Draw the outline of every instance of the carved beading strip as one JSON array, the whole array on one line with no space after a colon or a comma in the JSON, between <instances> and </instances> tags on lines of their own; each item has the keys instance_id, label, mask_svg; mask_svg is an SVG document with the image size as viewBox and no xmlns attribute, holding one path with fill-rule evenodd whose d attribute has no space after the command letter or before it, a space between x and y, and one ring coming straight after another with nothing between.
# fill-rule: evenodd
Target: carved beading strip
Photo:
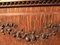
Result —
<instances>
[{"instance_id":1,"label":"carved beading strip","mask_svg":"<svg viewBox=\"0 0 60 45\"><path fill-rule=\"evenodd\" d=\"M48 29L48 32L44 32L40 33L42 32L37 33L36 31L28 32L28 33L23 31L23 29L19 31L13 29L16 27L16 24L12 23L0 23L0 32L3 34L7 34L11 35L17 39L19 39L17 40L23 39L29 42L40 40L44 40L49 39L49 37L56 35L56 31L57 33L59 28L60 28L60 24L55 24L57 23L53 24L47 24L42 28L44 29ZM42 29L41 28L41 30L42 30Z\"/></svg>"},{"instance_id":2,"label":"carved beading strip","mask_svg":"<svg viewBox=\"0 0 60 45\"><path fill-rule=\"evenodd\" d=\"M27 0L28 1L21 0L23 1L16 1L4 2L0 2L0 7L15 7L28 6L35 6L48 5L60 5L60 0L32 0L34 1L30 0L31 1Z\"/></svg>"}]
</instances>

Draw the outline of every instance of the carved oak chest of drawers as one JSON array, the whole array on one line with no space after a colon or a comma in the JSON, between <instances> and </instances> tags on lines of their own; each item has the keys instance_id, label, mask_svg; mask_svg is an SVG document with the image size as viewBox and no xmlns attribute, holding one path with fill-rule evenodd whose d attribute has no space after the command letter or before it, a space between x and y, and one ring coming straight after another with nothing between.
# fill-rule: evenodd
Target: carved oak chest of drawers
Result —
<instances>
[{"instance_id":1,"label":"carved oak chest of drawers","mask_svg":"<svg viewBox=\"0 0 60 45\"><path fill-rule=\"evenodd\" d=\"M0 45L60 45L60 0L25 0L15 1L11 1L7 0L9 1L0 1Z\"/></svg>"}]
</instances>

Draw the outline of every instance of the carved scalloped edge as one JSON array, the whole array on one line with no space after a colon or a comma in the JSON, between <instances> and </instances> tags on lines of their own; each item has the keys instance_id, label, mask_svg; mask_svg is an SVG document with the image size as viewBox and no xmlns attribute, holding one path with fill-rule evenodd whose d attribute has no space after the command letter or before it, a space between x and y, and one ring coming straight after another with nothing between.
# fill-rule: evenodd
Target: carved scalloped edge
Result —
<instances>
[{"instance_id":1,"label":"carved scalloped edge","mask_svg":"<svg viewBox=\"0 0 60 45\"><path fill-rule=\"evenodd\" d=\"M41 6L46 5L44 6L51 5L60 5L60 0L40 0L38 1L18 1L6 2L0 2L0 7L15 7L28 6Z\"/></svg>"}]
</instances>

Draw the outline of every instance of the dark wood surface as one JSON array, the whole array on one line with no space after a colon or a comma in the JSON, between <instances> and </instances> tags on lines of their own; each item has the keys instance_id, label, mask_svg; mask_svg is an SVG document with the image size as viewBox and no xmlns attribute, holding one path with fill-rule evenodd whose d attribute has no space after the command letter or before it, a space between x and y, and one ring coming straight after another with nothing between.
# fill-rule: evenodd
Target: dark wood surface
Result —
<instances>
[{"instance_id":1,"label":"dark wood surface","mask_svg":"<svg viewBox=\"0 0 60 45\"><path fill-rule=\"evenodd\" d=\"M43 24L50 23L50 22L55 23L60 23L60 6L43 6L39 7L27 7L13 8L0 8L0 22L12 22L17 24L18 26L17 30L18 29L24 29L24 31L28 32L37 30L38 32L40 30L40 26L41 28ZM16 39L10 35L6 34L7 35L4 35L0 33L0 45L59 45L60 43L60 31L59 31L56 36L51 37L47 40L40 40L36 42L32 42L30 43L23 40L20 40L20 41Z\"/></svg>"}]
</instances>

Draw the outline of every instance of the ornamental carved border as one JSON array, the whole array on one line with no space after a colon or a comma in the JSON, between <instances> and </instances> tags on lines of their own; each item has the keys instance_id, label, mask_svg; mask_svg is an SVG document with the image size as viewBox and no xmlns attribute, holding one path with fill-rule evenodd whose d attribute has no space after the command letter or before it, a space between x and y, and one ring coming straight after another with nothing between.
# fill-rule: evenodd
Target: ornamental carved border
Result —
<instances>
[{"instance_id":1,"label":"ornamental carved border","mask_svg":"<svg viewBox=\"0 0 60 45\"><path fill-rule=\"evenodd\" d=\"M10 1L0 2L0 7L21 7L26 6L24 7L29 6L45 6L43 5L47 6L60 5L60 0L25 0L27 1L21 0L23 1Z\"/></svg>"},{"instance_id":2,"label":"ornamental carved border","mask_svg":"<svg viewBox=\"0 0 60 45\"><path fill-rule=\"evenodd\" d=\"M13 23L0 23L0 33L2 33L4 35L8 34L9 35L10 35L19 40L23 39L24 40L28 42L32 42L40 40L48 40L50 37L55 36L60 28L60 24L54 23L52 23L44 25L42 29L39 30L43 30L48 29L48 31L46 32L39 32L38 30L36 31L28 32L24 32L24 29L21 30L21 28L18 32L17 28L16 30L17 24ZM37 33L37 31L38 31L38 32Z\"/></svg>"}]
</instances>

